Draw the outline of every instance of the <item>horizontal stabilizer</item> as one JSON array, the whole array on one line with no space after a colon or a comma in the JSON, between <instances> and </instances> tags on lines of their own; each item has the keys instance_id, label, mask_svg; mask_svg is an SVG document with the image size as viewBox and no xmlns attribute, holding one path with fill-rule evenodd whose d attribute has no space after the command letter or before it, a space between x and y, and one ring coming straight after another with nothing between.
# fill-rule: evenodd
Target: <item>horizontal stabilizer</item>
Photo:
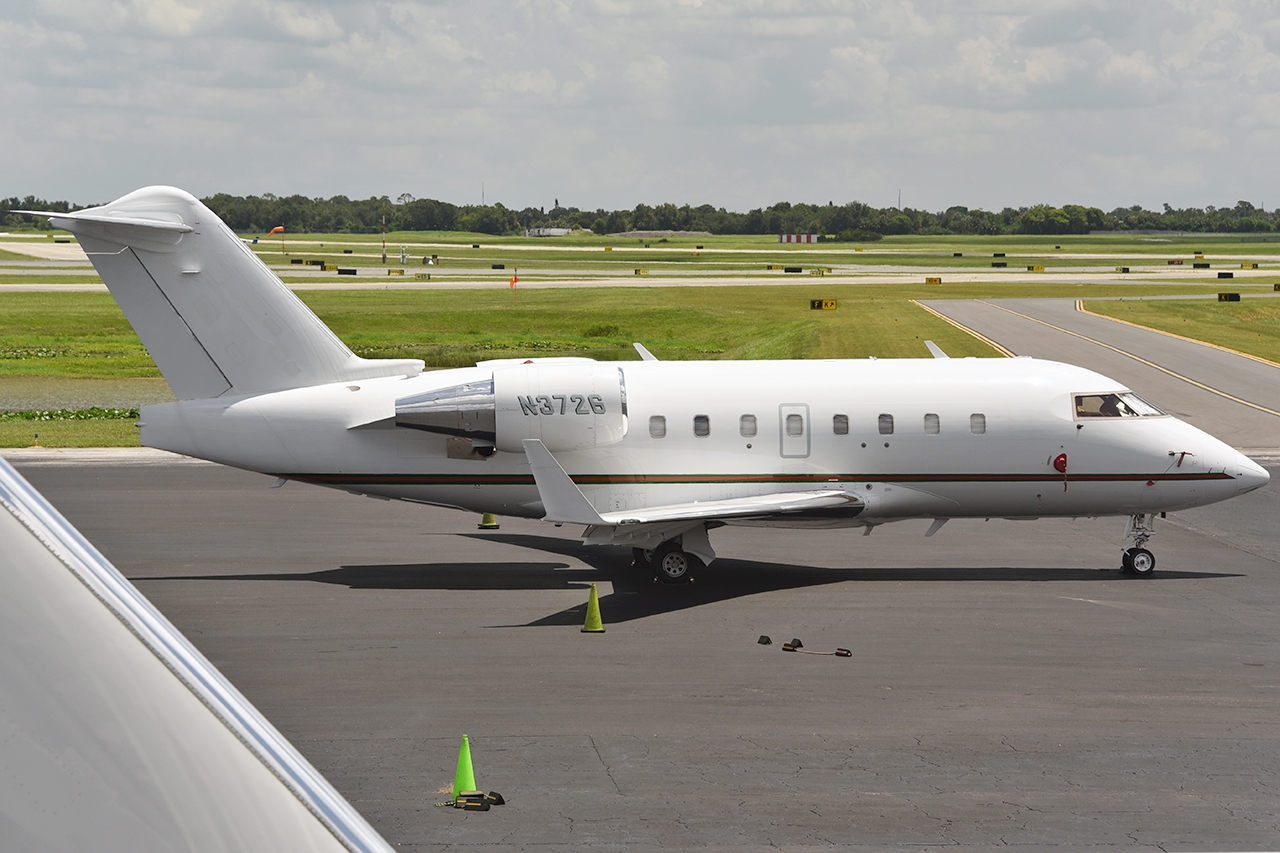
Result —
<instances>
[{"instance_id":1,"label":"horizontal stabilizer","mask_svg":"<svg viewBox=\"0 0 1280 853\"><path fill-rule=\"evenodd\" d=\"M527 439L523 443L546 514L546 520L561 523L576 523L595 526L617 526L775 516L837 507L860 508L863 504L856 496L840 491L815 491L769 494L721 500L657 506L617 512L599 513L541 442L535 439Z\"/></svg>"},{"instance_id":2,"label":"horizontal stabilizer","mask_svg":"<svg viewBox=\"0 0 1280 853\"><path fill-rule=\"evenodd\" d=\"M121 226L179 233L189 233L195 229L179 220L171 220L151 218L120 216L106 216L83 212L63 213L44 211L12 211L16 213L40 216L59 221L64 220L87 224L80 230L87 231L94 224L105 226ZM54 222L55 227L71 230L59 222Z\"/></svg>"}]
</instances>

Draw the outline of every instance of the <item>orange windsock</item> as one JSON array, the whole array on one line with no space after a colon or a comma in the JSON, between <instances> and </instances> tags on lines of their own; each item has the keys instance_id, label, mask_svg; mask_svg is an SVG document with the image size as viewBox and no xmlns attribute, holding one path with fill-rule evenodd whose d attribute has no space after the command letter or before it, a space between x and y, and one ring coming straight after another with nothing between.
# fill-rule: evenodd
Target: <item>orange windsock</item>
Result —
<instances>
[{"instance_id":1,"label":"orange windsock","mask_svg":"<svg viewBox=\"0 0 1280 853\"><path fill-rule=\"evenodd\" d=\"M269 233L269 236L279 233L283 233L285 229L283 225L274 227Z\"/></svg>"}]
</instances>

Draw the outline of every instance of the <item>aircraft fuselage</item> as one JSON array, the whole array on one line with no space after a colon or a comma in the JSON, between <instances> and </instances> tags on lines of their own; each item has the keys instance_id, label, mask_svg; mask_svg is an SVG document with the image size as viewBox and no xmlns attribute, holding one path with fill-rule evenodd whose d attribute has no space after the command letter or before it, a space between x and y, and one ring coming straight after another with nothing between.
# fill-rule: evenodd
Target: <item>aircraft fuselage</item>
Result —
<instances>
[{"instance_id":1,"label":"aircraft fuselage","mask_svg":"<svg viewBox=\"0 0 1280 853\"><path fill-rule=\"evenodd\" d=\"M1078 417L1074 397L1125 390L1107 377L1065 364L1024 358L592 363L597 373L618 369L625 388L625 434L616 442L556 452L556 459L600 511L806 490L846 490L864 505L855 516L794 518L794 522L839 527L911 517L1014 517L1125 515L1179 509L1222 500L1267 481L1265 472L1233 448L1173 417ZM282 477L373 495L517 516L542 517L543 507L523 452L465 453L469 439L395 425L397 400L492 378L496 369L520 371L559 365L555 359L429 372L405 379L387 378L145 407L142 443ZM590 388L575 387L571 370L563 387L542 387L514 418L540 422L538 435L551 436L586 415Z\"/></svg>"}]
</instances>

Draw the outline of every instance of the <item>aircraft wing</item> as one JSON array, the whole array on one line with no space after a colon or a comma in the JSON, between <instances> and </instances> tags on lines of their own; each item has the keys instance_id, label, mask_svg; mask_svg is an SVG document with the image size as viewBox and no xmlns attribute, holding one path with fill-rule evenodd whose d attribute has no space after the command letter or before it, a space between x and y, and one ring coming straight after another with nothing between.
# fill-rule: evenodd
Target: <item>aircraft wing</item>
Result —
<instances>
[{"instance_id":1,"label":"aircraft wing","mask_svg":"<svg viewBox=\"0 0 1280 853\"><path fill-rule=\"evenodd\" d=\"M391 847L186 638L21 476L0 458L0 743L0 837L6 850L176 850L224 853L229 850L300 851L307 853L391 853Z\"/></svg>"},{"instance_id":2,"label":"aircraft wing","mask_svg":"<svg viewBox=\"0 0 1280 853\"><path fill-rule=\"evenodd\" d=\"M657 506L618 512L599 513L586 498L543 444L537 438L522 441L548 520L561 523L578 523L595 527L636 525L758 517L840 507L861 507L861 500L843 491L830 490L767 494L713 501Z\"/></svg>"}]
</instances>

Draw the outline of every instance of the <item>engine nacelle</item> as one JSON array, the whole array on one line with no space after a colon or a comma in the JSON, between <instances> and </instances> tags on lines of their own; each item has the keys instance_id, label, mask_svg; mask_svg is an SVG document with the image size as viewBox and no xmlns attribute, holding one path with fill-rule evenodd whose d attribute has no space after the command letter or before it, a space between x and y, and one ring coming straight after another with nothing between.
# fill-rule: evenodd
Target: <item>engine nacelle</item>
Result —
<instances>
[{"instance_id":1,"label":"engine nacelle","mask_svg":"<svg viewBox=\"0 0 1280 853\"><path fill-rule=\"evenodd\" d=\"M396 401L396 426L472 439L508 452L523 453L523 439L537 438L552 452L577 450L621 441L627 431L625 379L620 367L585 361L566 363L530 363L495 367L491 380L434 390Z\"/></svg>"},{"instance_id":2,"label":"engine nacelle","mask_svg":"<svg viewBox=\"0 0 1280 853\"><path fill-rule=\"evenodd\" d=\"M495 369L493 374L496 415L496 445L499 450L523 453L523 439L538 438L551 452L576 450L616 443L625 437L627 430L625 379L620 367L589 362L565 364L532 363Z\"/></svg>"}]
</instances>

